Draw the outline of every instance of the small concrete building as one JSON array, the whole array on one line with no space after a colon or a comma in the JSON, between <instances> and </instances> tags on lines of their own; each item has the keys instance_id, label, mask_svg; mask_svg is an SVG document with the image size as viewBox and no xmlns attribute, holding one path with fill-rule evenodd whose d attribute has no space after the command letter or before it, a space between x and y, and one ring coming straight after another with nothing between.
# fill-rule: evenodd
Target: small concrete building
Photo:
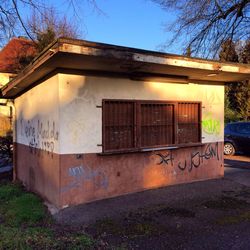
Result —
<instances>
[{"instance_id":1,"label":"small concrete building","mask_svg":"<svg viewBox=\"0 0 250 250\"><path fill-rule=\"evenodd\" d=\"M40 55L21 73L2 89L3 98L14 99L15 111L15 175L29 189L38 193L46 200L60 208L159 187L170 185L223 177L224 173L223 160L224 118L224 83L241 81L250 78L250 65L245 65L212 61L110 45L70 39L59 39Z\"/></svg>"}]
</instances>

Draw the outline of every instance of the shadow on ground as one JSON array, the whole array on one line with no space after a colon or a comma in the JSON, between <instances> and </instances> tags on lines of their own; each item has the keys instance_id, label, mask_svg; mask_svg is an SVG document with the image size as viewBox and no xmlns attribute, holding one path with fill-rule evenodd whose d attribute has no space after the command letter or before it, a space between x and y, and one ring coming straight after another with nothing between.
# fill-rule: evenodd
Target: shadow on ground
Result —
<instances>
[{"instance_id":1,"label":"shadow on ground","mask_svg":"<svg viewBox=\"0 0 250 250\"><path fill-rule=\"evenodd\" d=\"M242 155L238 154L240 155L230 156L225 156L225 158L224 162L226 167L241 168L243 168L250 169L250 155Z\"/></svg>"}]
</instances>

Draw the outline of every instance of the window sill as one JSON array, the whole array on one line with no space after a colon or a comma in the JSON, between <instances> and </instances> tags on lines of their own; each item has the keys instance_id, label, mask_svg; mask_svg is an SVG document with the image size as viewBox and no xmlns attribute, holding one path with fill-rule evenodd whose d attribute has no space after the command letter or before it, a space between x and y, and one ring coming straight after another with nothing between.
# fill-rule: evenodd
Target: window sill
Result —
<instances>
[{"instance_id":1,"label":"window sill","mask_svg":"<svg viewBox=\"0 0 250 250\"><path fill-rule=\"evenodd\" d=\"M117 151L113 151L107 152L97 153L97 155L103 156L112 155L121 154L138 153L149 152L165 150L172 150L182 148L196 147L206 145L203 143L188 143L190 144L185 144L175 145L163 147L159 147L145 148L130 150Z\"/></svg>"}]
</instances>

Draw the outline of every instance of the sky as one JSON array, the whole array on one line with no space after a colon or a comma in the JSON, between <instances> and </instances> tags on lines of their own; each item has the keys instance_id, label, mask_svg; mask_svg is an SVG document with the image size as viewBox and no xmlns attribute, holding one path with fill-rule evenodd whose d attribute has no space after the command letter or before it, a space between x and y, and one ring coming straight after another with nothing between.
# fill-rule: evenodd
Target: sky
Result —
<instances>
[{"instance_id":1,"label":"sky","mask_svg":"<svg viewBox=\"0 0 250 250\"><path fill-rule=\"evenodd\" d=\"M100 0L98 1L100 9L107 15L99 15L94 14L90 15L86 15L86 25L87 31L86 38L90 40L115 44L151 50L159 49L160 45L165 42L170 34L164 31L164 23L169 22L174 20L174 16L161 9L160 7L148 0Z\"/></svg>"},{"instance_id":2,"label":"sky","mask_svg":"<svg viewBox=\"0 0 250 250\"><path fill-rule=\"evenodd\" d=\"M46 2L55 6L60 14L66 14L68 18L74 21L77 25L83 39L91 41L100 42L149 50L161 50L163 44L171 37L171 33L166 31L164 24L173 22L175 18L175 14L164 11L156 4L149 0L95 0L100 11L99 11L91 5L87 3L83 0L79 0L75 6L75 11L71 8L69 8L67 0L51 0ZM166 52L179 54L183 51L177 43L167 49ZM27 15L27 11L25 8L22 12Z\"/></svg>"}]
</instances>

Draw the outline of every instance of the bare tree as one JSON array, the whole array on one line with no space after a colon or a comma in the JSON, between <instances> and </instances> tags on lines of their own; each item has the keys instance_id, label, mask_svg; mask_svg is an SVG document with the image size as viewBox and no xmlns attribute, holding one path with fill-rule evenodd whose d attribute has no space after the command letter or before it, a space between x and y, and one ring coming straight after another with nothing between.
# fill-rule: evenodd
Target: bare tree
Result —
<instances>
[{"instance_id":1,"label":"bare tree","mask_svg":"<svg viewBox=\"0 0 250 250\"><path fill-rule=\"evenodd\" d=\"M44 5L44 1L40 0L1 0L0 3L0 41L7 41L18 33L22 33L31 39L34 39L28 27L25 18L27 17L22 16L21 8L27 10L28 13L31 10L35 10L39 13L43 13L49 6ZM70 8L76 13L79 5L85 2L89 3L94 8L98 10L97 4L96 4L95 0L86 0L82 1L76 0L66 0Z\"/></svg>"},{"instance_id":2,"label":"bare tree","mask_svg":"<svg viewBox=\"0 0 250 250\"><path fill-rule=\"evenodd\" d=\"M31 16L28 20L26 26L30 36L37 46L38 51L41 51L58 37L63 37L78 38L79 36L78 28L75 23L67 19L66 15L61 16L57 14L55 7L51 7L46 9L42 12L38 12L35 8L33 11Z\"/></svg>"},{"instance_id":3,"label":"bare tree","mask_svg":"<svg viewBox=\"0 0 250 250\"><path fill-rule=\"evenodd\" d=\"M217 54L221 46L224 42L229 40L234 41L245 40L249 38L250 30L250 0L170 0L151 0L158 4L167 11L171 10L176 11L178 16L174 24L171 24L172 29L170 30L174 31L174 35L170 42L170 44L177 40L180 38L186 37L185 46L184 51L189 47L193 55L201 55L207 57L213 57Z\"/></svg>"}]
</instances>

